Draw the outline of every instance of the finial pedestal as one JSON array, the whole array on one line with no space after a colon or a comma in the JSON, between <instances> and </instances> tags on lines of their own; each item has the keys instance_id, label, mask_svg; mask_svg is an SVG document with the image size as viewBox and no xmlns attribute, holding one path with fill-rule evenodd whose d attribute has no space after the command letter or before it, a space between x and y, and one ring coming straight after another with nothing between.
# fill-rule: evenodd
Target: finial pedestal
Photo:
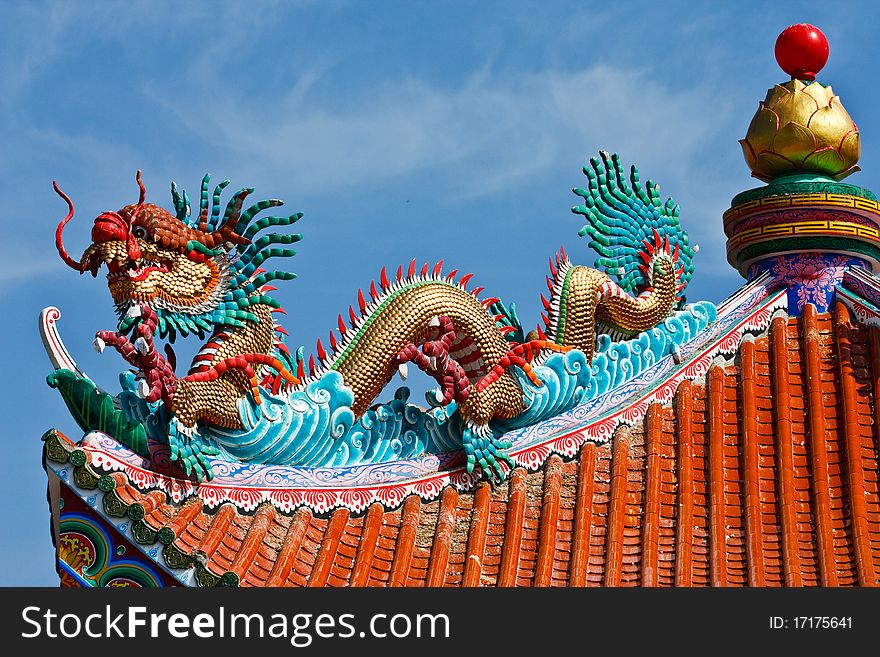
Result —
<instances>
[{"instance_id":1,"label":"finial pedestal","mask_svg":"<svg viewBox=\"0 0 880 657\"><path fill-rule=\"evenodd\" d=\"M858 128L830 87L813 80L828 58L828 43L820 29L804 24L787 27L776 42L776 60L793 79L770 88L749 126L746 137L741 142L745 159L753 176L769 184L736 195L724 217L728 261L749 281L766 272L789 290L789 312L798 316L806 303L813 303L821 313L829 309L834 300L836 287L849 267L862 267L876 274L880 271L880 205L871 191L839 181L859 169L860 139Z\"/></svg>"}]
</instances>

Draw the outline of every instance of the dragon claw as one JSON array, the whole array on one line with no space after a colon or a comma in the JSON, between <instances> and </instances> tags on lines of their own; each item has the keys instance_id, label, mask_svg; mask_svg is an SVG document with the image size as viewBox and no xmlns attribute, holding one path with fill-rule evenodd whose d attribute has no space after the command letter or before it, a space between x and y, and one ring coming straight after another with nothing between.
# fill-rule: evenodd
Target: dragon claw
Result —
<instances>
[{"instance_id":1,"label":"dragon claw","mask_svg":"<svg viewBox=\"0 0 880 657\"><path fill-rule=\"evenodd\" d=\"M92 343L93 347L98 354L103 353L106 345L105 341L99 337L96 337Z\"/></svg>"},{"instance_id":2,"label":"dragon claw","mask_svg":"<svg viewBox=\"0 0 880 657\"><path fill-rule=\"evenodd\" d=\"M168 433L170 460L179 463L186 476L193 476L198 484L206 479L210 480L213 476L212 467L208 457L219 453L215 447L202 443L199 436L194 427L186 427L173 420L172 425L173 429Z\"/></svg>"},{"instance_id":3,"label":"dragon claw","mask_svg":"<svg viewBox=\"0 0 880 657\"><path fill-rule=\"evenodd\" d=\"M140 379L138 383L138 387L137 389L138 393L142 398L146 399L150 392L150 387L146 380Z\"/></svg>"},{"instance_id":4,"label":"dragon claw","mask_svg":"<svg viewBox=\"0 0 880 657\"><path fill-rule=\"evenodd\" d=\"M482 435L469 428L465 430L463 447L466 454L466 468L468 473L473 472L475 466L478 464L484 476L491 481L503 481L507 475L507 471L515 467L515 461L505 452L513 444L508 440L502 440L493 434ZM503 467L502 462L508 466L508 470Z\"/></svg>"}]
</instances>

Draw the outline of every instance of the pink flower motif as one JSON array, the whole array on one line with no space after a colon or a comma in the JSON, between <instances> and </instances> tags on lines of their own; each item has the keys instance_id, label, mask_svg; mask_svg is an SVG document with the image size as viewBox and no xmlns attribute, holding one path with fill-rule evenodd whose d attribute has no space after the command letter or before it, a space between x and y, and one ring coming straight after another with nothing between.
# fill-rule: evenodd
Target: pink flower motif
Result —
<instances>
[{"instance_id":1,"label":"pink flower motif","mask_svg":"<svg viewBox=\"0 0 880 657\"><path fill-rule=\"evenodd\" d=\"M775 278L791 289L796 291L799 310L807 303L812 303L822 310L827 308L836 286L840 283L848 265L852 264L853 258L842 255L805 254L803 255L776 256L770 270Z\"/></svg>"}]
</instances>

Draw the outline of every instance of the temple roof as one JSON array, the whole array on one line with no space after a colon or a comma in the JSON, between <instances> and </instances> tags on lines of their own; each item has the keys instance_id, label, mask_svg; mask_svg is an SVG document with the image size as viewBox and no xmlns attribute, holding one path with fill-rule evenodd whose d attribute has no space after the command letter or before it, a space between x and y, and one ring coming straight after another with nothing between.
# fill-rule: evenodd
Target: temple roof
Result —
<instances>
[{"instance_id":1,"label":"temple roof","mask_svg":"<svg viewBox=\"0 0 880 657\"><path fill-rule=\"evenodd\" d=\"M116 396L101 390L76 365L57 334L54 306L41 314L41 329L54 369L48 383L58 388L85 435L76 442L53 430L44 436L53 532L62 584L80 585L381 586L843 586L880 584L880 278L880 205L871 191L839 181L857 169L860 132L829 86L813 80L827 58L829 45L817 27L796 24L779 35L776 59L793 80L771 87L741 143L750 169L768 185L737 194L723 218L730 262L748 282L721 304L683 299L697 250L679 223L679 207L631 169L628 187L618 156L603 152L584 169L589 185L573 190L584 202L571 210L587 221L580 232L600 256L593 269L572 265L563 251L551 260L543 329L525 333L514 308L466 289L470 276L441 275L441 263L389 279L384 268L367 301L359 292L360 318L350 307L350 329L339 315L340 340L329 334L334 361L318 340L318 365L305 379L303 352L239 346L228 333L251 304L270 316L267 281L293 275L247 267L235 279L250 286L234 294L186 378L153 348L153 331L205 329L186 314L171 324L144 303L121 313L120 332L99 332L96 348L112 343L135 369L120 376L124 391ZM389 403L373 403L392 376L414 362L441 385L429 410L411 404L403 387ZM293 243L301 237L272 234L256 240L248 258L272 243ZM483 320L460 335L446 309ZM296 221L294 216L259 219L248 232ZM259 386L253 363L276 368ZM265 200L246 211L246 225L256 212L279 203ZM112 255L122 242L106 239L101 247ZM136 324L142 336L130 343L124 332ZM239 376L210 388L231 367ZM202 184L202 213L208 206L208 176ZM109 230L101 216L95 221L99 238ZM264 257L291 256L293 251L271 250ZM484 417L472 414L494 398ZM301 388L282 390L282 379Z\"/></svg>"},{"instance_id":2,"label":"temple roof","mask_svg":"<svg viewBox=\"0 0 880 657\"><path fill-rule=\"evenodd\" d=\"M702 381L681 381L670 404L651 403L642 421L617 427L608 443L585 442L572 459L553 454L534 472L518 466L501 486L480 482L472 491L446 486L437 500L425 501L413 493L392 510L376 502L360 513L344 508L318 514L303 506L286 513L267 502L248 512L227 501L213 508L194 496L176 502L166 491L145 489L121 471L105 474L89 465L79 466L94 473L70 477L107 490L95 508L113 522L125 517L143 546L162 545L163 558L155 560L187 583L254 586L439 585L455 586L642 585L847 585L880 583L880 499L877 482L876 396L880 390L880 329L855 323L842 302L830 313L818 314L808 305L800 318L775 317L765 335L743 340L733 359L713 364ZM78 448L58 434L59 459L64 461Z\"/></svg>"}]
</instances>

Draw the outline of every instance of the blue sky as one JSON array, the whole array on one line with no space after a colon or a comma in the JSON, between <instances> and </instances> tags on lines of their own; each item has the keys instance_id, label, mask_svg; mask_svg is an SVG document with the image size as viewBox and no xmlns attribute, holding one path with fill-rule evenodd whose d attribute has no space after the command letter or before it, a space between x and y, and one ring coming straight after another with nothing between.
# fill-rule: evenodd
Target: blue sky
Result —
<instances>
[{"instance_id":1,"label":"blue sky","mask_svg":"<svg viewBox=\"0 0 880 657\"><path fill-rule=\"evenodd\" d=\"M383 266L444 259L450 268L475 272L473 284L518 306L527 329L536 326L548 257L562 244L577 263L591 264L594 256L578 238L572 187L582 184L581 166L600 149L618 152L682 205L682 222L701 247L688 298L721 301L743 282L725 260L721 215L734 194L760 184L750 178L737 143L768 86L786 78L773 59L774 38L789 23L811 22L823 28L831 44L830 61L818 79L831 84L863 131L862 169L850 182L876 188L880 94L874 81L880 51L875 30L880 12L872 3L466 2L10 2L0 4L0 172L4 200L0 214L4 257L0 265L3 433L2 499L4 504L0 585L56 585L39 437L52 425L79 438L58 395L44 384L50 369L36 330L36 315L47 304L61 307L61 333L80 365L104 386L112 389L123 362L110 352L97 356L89 346L95 331L115 326L104 278L80 277L62 264L53 248L54 229L66 208L50 187L55 178L76 204L77 216L66 231L67 248L78 258L96 215L137 200L134 172L142 168L149 200L169 207L172 179L195 195L204 172L232 180L232 189L253 185L259 198L285 198L289 210L306 213L298 228L305 235L290 266L300 277L279 287L291 343L313 346Z\"/></svg>"}]
</instances>

